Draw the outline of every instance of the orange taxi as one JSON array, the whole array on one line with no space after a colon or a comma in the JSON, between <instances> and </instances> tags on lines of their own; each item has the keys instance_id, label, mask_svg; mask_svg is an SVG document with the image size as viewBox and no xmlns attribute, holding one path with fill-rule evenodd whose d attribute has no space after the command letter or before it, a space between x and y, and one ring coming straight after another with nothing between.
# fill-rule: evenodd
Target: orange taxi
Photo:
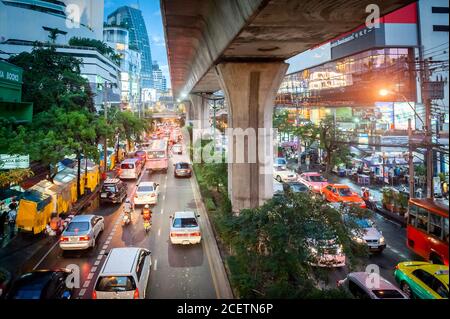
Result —
<instances>
[{"instance_id":1,"label":"orange taxi","mask_svg":"<svg viewBox=\"0 0 450 319\"><path fill-rule=\"evenodd\" d=\"M356 193L351 190L349 186L342 184L329 184L322 188L321 191L323 199L330 202L342 202L348 204L355 204L362 208L366 208L366 204L364 200Z\"/></svg>"}]
</instances>

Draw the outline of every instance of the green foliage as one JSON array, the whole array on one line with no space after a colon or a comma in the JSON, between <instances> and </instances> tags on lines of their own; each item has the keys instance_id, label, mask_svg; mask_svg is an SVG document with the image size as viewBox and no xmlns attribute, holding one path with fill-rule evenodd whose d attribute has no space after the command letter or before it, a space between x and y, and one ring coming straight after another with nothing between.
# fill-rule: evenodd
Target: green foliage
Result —
<instances>
[{"instance_id":1,"label":"green foliage","mask_svg":"<svg viewBox=\"0 0 450 319\"><path fill-rule=\"evenodd\" d=\"M81 46L95 48L102 54L110 58L115 64L120 65L120 60L121 58L119 54L115 54L117 53L110 47L105 43L99 40L98 40L87 38L72 37L69 41L69 45L76 46Z\"/></svg>"},{"instance_id":2,"label":"green foliage","mask_svg":"<svg viewBox=\"0 0 450 319\"><path fill-rule=\"evenodd\" d=\"M273 118L273 127L278 129L279 134L280 133L287 133L291 132L292 128L292 124L288 122L289 114L289 112L285 110L279 110L275 109L274 111Z\"/></svg>"},{"instance_id":3,"label":"green foliage","mask_svg":"<svg viewBox=\"0 0 450 319\"><path fill-rule=\"evenodd\" d=\"M334 120L331 116L328 116L320 122L319 129L320 143L320 147L325 150L326 154L326 171L328 174L335 165L344 164L348 164L351 154L349 145L345 143L347 143L346 135L335 125Z\"/></svg>"},{"instance_id":4,"label":"green foliage","mask_svg":"<svg viewBox=\"0 0 450 319\"><path fill-rule=\"evenodd\" d=\"M74 57L62 55L57 53L54 47L45 48L41 46L34 47L31 53L23 52L10 58L8 62L23 68L23 95L22 100L34 103L34 114L48 110L53 107L61 107L67 110L86 108L91 111L95 111L94 105L92 99L93 95L87 80L80 75L80 61Z\"/></svg>"},{"instance_id":5,"label":"green foliage","mask_svg":"<svg viewBox=\"0 0 450 319\"><path fill-rule=\"evenodd\" d=\"M14 185L18 184L26 178L33 176L35 174L29 169L11 169L13 170L4 171L0 171L0 188L6 188L12 185Z\"/></svg>"}]
</instances>

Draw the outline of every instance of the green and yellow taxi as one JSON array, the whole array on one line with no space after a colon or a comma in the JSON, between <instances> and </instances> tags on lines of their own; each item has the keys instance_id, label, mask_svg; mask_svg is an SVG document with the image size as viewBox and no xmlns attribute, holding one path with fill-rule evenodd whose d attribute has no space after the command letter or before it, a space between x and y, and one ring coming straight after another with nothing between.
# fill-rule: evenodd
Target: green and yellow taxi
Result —
<instances>
[{"instance_id":1,"label":"green and yellow taxi","mask_svg":"<svg viewBox=\"0 0 450 319\"><path fill-rule=\"evenodd\" d=\"M426 299L448 299L449 291L449 266L433 264L427 262L411 261L399 263L395 268L394 276L402 291L411 298Z\"/></svg>"}]
</instances>

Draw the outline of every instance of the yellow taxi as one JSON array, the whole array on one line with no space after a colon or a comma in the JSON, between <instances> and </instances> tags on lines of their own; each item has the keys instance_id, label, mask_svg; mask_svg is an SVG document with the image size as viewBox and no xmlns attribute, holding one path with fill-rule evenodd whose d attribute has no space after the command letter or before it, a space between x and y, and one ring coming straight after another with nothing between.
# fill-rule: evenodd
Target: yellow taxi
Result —
<instances>
[{"instance_id":1,"label":"yellow taxi","mask_svg":"<svg viewBox=\"0 0 450 319\"><path fill-rule=\"evenodd\" d=\"M411 298L426 299L448 299L449 291L449 267L444 265L433 264L426 262L410 261L408 262L400 262L395 268L394 276L402 291Z\"/></svg>"}]
</instances>

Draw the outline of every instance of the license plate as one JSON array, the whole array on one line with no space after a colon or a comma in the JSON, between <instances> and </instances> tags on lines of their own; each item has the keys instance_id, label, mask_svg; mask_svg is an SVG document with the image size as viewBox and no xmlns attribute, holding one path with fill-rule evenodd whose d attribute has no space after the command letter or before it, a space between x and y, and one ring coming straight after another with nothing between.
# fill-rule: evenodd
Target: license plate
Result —
<instances>
[{"instance_id":1,"label":"license plate","mask_svg":"<svg viewBox=\"0 0 450 319\"><path fill-rule=\"evenodd\" d=\"M107 198L107 194L101 194L101 198Z\"/></svg>"},{"instance_id":2,"label":"license plate","mask_svg":"<svg viewBox=\"0 0 450 319\"><path fill-rule=\"evenodd\" d=\"M76 237L71 237L70 236L69 241L72 242L78 241L78 238Z\"/></svg>"}]
</instances>

